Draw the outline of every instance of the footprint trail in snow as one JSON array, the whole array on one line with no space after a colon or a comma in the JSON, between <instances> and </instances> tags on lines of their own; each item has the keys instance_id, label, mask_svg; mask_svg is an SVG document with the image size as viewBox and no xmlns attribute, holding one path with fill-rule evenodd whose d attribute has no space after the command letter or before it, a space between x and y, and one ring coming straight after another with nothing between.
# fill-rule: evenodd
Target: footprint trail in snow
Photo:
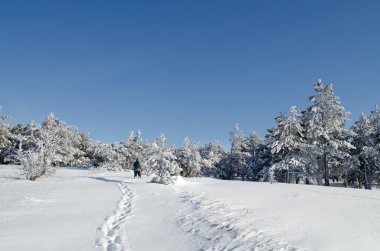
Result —
<instances>
[{"instance_id":1,"label":"footprint trail in snow","mask_svg":"<svg viewBox=\"0 0 380 251\"><path fill-rule=\"evenodd\" d=\"M134 211L134 204L133 202L134 194L130 188L127 183L131 180L117 182L119 189L122 195L121 199L118 201L116 209L112 213L112 214L106 217L104 221L97 230L97 239L95 243L95 249L101 251L119 251L130 250L125 248L128 244L127 225L127 221L131 216Z\"/></svg>"},{"instance_id":2,"label":"footprint trail in snow","mask_svg":"<svg viewBox=\"0 0 380 251\"><path fill-rule=\"evenodd\" d=\"M250 216L251 212L247 209L233 209L228 205L216 200L207 197L203 195L186 192L182 199L187 209L181 212L177 217L178 224L185 232L189 234L194 242L199 246L201 250L208 251L231 250L240 251L255 250L280 250L284 251L293 250L301 250L290 246L288 243L274 238L267 233L254 228L250 222L243 219Z\"/></svg>"}]
</instances>

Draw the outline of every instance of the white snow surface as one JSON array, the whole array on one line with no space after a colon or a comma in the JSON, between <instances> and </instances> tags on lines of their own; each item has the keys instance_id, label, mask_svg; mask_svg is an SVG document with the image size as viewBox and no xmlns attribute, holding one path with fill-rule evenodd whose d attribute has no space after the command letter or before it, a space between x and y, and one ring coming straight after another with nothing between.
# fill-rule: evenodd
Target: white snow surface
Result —
<instances>
[{"instance_id":1,"label":"white snow surface","mask_svg":"<svg viewBox=\"0 0 380 251\"><path fill-rule=\"evenodd\" d=\"M0 166L0 250L171 250L378 250L380 245L380 191L274 183L274 184L253 182L225 181L208 178L197 178L185 179L177 176L173 185L163 185L150 182L151 176L134 180L131 172L103 172L65 168L59 168L54 175L33 182L24 180L15 173L16 166Z\"/></svg>"},{"instance_id":2,"label":"white snow surface","mask_svg":"<svg viewBox=\"0 0 380 251\"><path fill-rule=\"evenodd\" d=\"M172 178L173 182L173 184L178 185L186 185L187 183L183 177L181 176L176 176Z\"/></svg>"}]
</instances>

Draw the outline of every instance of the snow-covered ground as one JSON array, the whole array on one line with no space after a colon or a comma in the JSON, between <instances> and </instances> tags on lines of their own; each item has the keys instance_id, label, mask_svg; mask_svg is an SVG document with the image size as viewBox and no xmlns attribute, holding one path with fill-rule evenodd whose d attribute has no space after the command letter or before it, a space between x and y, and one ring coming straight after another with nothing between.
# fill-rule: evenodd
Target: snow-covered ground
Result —
<instances>
[{"instance_id":1,"label":"snow-covered ground","mask_svg":"<svg viewBox=\"0 0 380 251\"><path fill-rule=\"evenodd\" d=\"M60 169L52 176L33 182L20 179L12 166L0 166L0 250L378 250L380 246L380 191L374 191L301 185L257 183L253 182L227 181L206 178L178 179L175 185L160 185L149 182L149 176L135 181L130 172L110 173L88 170Z\"/></svg>"}]
</instances>

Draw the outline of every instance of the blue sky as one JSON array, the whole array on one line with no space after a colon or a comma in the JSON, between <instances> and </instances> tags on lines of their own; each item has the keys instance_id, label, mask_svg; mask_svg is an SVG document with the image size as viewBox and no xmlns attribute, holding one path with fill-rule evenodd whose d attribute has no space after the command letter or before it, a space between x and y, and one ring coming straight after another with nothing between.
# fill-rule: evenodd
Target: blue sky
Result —
<instances>
[{"instance_id":1,"label":"blue sky","mask_svg":"<svg viewBox=\"0 0 380 251\"><path fill-rule=\"evenodd\" d=\"M92 139L113 142L127 138L131 130L142 129L144 139L154 140L161 132L167 136L169 144L181 145L185 135L203 144L217 138L228 147L228 133L237 121L245 133L255 130L263 137L267 129L273 126L275 115L295 104L303 110L309 105L307 97L314 94L313 85L319 77L326 83L333 83L335 91L348 111L352 112L351 119L356 121L361 111L368 112L379 102L380 80L380 1L263 1L70 1L0 1L0 103L3 107L3 113L11 116L9 121L13 124L35 120L39 122L50 112L54 112L59 118L83 131L88 131Z\"/></svg>"}]
</instances>

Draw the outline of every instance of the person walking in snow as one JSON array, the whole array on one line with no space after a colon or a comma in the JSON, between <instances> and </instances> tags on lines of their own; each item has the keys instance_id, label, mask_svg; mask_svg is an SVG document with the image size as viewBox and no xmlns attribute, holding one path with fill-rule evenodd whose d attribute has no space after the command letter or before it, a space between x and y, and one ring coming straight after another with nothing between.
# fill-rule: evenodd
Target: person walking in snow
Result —
<instances>
[{"instance_id":1,"label":"person walking in snow","mask_svg":"<svg viewBox=\"0 0 380 251\"><path fill-rule=\"evenodd\" d=\"M138 159L134 162L133 166L134 170L134 178L139 177L137 178L141 178L141 166Z\"/></svg>"}]
</instances>

